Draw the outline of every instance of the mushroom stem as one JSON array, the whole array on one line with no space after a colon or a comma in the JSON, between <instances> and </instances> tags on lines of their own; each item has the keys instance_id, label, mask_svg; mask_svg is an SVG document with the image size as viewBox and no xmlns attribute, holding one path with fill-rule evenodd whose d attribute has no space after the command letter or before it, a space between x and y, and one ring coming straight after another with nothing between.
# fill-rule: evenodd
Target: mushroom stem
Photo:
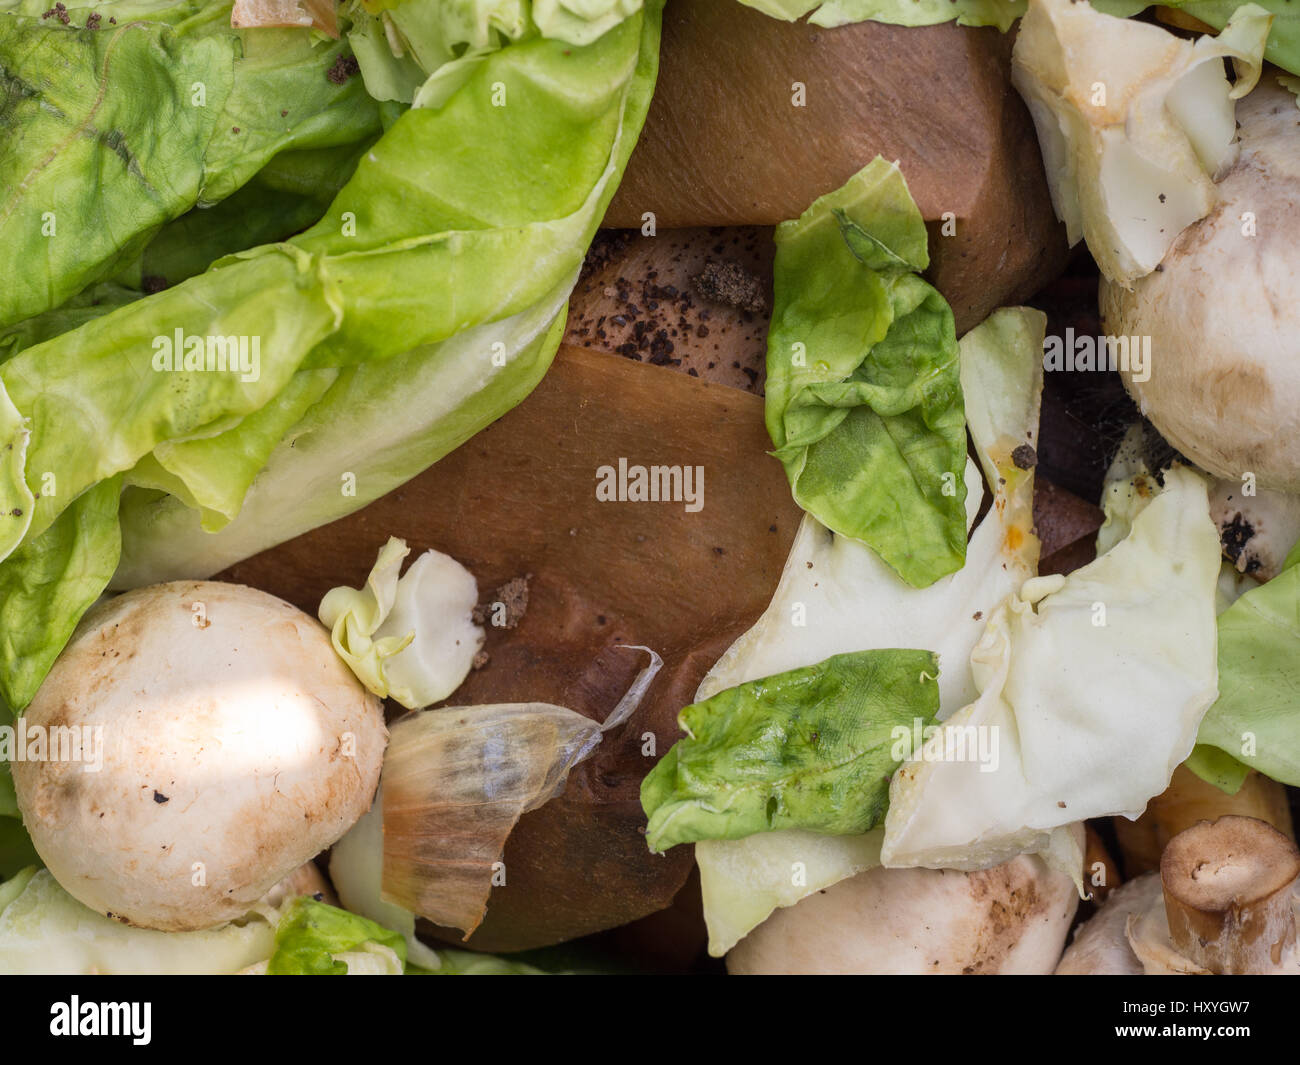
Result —
<instances>
[{"instance_id":1,"label":"mushroom stem","mask_svg":"<svg viewBox=\"0 0 1300 1065\"><path fill-rule=\"evenodd\" d=\"M1173 945L1181 953L1204 968L1220 974L1260 974L1275 969L1297 941L1291 891L1300 872L1300 851L1288 837L1262 820L1229 814L1213 822L1202 821L1175 836L1164 850L1160 870L1167 918Z\"/></svg>"}]
</instances>

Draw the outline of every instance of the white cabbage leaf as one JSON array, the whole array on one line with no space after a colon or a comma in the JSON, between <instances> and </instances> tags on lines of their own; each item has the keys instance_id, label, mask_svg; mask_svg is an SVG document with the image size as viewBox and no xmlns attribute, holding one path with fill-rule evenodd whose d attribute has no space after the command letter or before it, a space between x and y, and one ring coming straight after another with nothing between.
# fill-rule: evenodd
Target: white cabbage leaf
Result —
<instances>
[{"instance_id":1,"label":"white cabbage leaf","mask_svg":"<svg viewBox=\"0 0 1300 1065\"><path fill-rule=\"evenodd\" d=\"M1040 852L1054 865L1068 852L1063 831L1074 821L1106 815L1139 816L1150 798L1166 789L1174 769L1191 753L1201 718L1217 696L1215 598L1220 569L1220 540L1210 519L1204 479L1184 467L1165 472L1163 489L1133 517L1129 535L1092 563L1069 575L1033 578L995 610L971 660L980 697L946 722L949 729L990 730L999 750L996 770L975 759L943 759L944 734L937 735L893 775L882 860L888 866L987 868L1022 852Z\"/></svg>"},{"instance_id":2,"label":"white cabbage leaf","mask_svg":"<svg viewBox=\"0 0 1300 1065\"><path fill-rule=\"evenodd\" d=\"M215 929L187 932L166 932L129 926L90 909L67 893L47 870L26 870L0 886L0 973L34 975L108 974L113 975L217 975L238 973L267 960L274 950L276 926L282 909L260 904L244 919Z\"/></svg>"},{"instance_id":3,"label":"white cabbage leaf","mask_svg":"<svg viewBox=\"0 0 1300 1065\"><path fill-rule=\"evenodd\" d=\"M921 590L908 585L865 545L833 534L809 515L803 519L773 599L764 614L720 659L698 687L697 701L742 683L820 662L834 654L877 648L916 647L935 651L940 657L940 718L950 715L976 697L969 656L984 629L988 612L1036 572L1038 543L1032 532L1033 464L1021 470L1012 453L1036 446L1046 317L1028 308L1000 309L960 341L961 377L968 425L995 501L971 538L964 568ZM878 831L862 837L829 837L792 829L730 841L696 843L712 955L720 956L775 909L876 865L880 842ZM981 496L978 470L970 463L966 470L968 522L974 522Z\"/></svg>"}]
</instances>

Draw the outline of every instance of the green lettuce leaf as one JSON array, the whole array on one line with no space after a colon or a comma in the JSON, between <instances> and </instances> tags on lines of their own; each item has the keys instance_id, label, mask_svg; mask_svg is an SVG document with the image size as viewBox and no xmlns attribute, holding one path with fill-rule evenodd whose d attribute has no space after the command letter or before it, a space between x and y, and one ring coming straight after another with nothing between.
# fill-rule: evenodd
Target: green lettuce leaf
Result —
<instances>
[{"instance_id":1,"label":"green lettuce leaf","mask_svg":"<svg viewBox=\"0 0 1300 1065\"><path fill-rule=\"evenodd\" d=\"M0 672L0 695L9 708L25 708L70 637L80 616L102 595L116 567L120 553L120 534L118 522L119 477L101 482L84 493L42 534L25 542L0 565L0 657L9 667Z\"/></svg>"},{"instance_id":2,"label":"green lettuce leaf","mask_svg":"<svg viewBox=\"0 0 1300 1065\"><path fill-rule=\"evenodd\" d=\"M1265 51L1265 59L1295 74L1300 74L1300 7L1292 0L1254 0L1258 5L1274 16ZM1169 0L1161 5L1172 7L1211 26L1216 30L1222 30L1237 10L1243 6L1243 0ZM1092 6L1105 13L1121 17L1128 17L1138 14L1152 6L1147 0L1094 0Z\"/></svg>"},{"instance_id":3,"label":"green lettuce leaf","mask_svg":"<svg viewBox=\"0 0 1300 1065\"><path fill-rule=\"evenodd\" d=\"M267 975L347 975L362 970L369 973L401 973L405 967L406 943L402 936L368 919L304 896L294 900L280 919L275 932L275 946L266 968Z\"/></svg>"},{"instance_id":4,"label":"green lettuce leaf","mask_svg":"<svg viewBox=\"0 0 1300 1065\"><path fill-rule=\"evenodd\" d=\"M115 309L140 298L142 294L138 289L109 280L82 291L57 308L33 316L11 326L0 328L0 364L7 362L21 351L51 339L100 317Z\"/></svg>"},{"instance_id":5,"label":"green lettuce leaf","mask_svg":"<svg viewBox=\"0 0 1300 1065\"><path fill-rule=\"evenodd\" d=\"M929 651L888 649L839 654L817 664L739 685L683 709L678 720L688 737L677 743L644 779L640 795L648 820L646 839L652 851L699 840L738 839L758 833L797 828L832 835L862 834L878 823L886 807L890 775L903 758L898 741L931 724L939 708L938 657Z\"/></svg>"},{"instance_id":6,"label":"green lettuce leaf","mask_svg":"<svg viewBox=\"0 0 1300 1065\"><path fill-rule=\"evenodd\" d=\"M658 55L658 6L650 5L630 40L624 26L595 42L586 64L572 65L585 53L534 40L521 55L514 46L486 60L486 82L474 82L480 92L507 75L545 87L518 95L507 109L480 108L474 93L463 108L454 100L440 111L410 111L398 122L427 121L432 144L455 142L467 145L461 170L444 158L434 188L501 225L448 233L439 238L462 250L475 241L491 242L505 260L526 234L504 223L516 200L538 203L538 172L527 160L548 159L546 188L569 199L552 209L577 212L536 226L536 260L509 267L553 282L548 292L515 314L463 325L456 335L384 360L346 367L328 391L275 447L245 496L239 516L218 532L201 536L200 516L176 498L129 487L123 498L123 562L113 585L129 587L185 576L207 576L242 558L357 509L408 480L520 402L545 374L563 333L567 301L587 246L635 142L653 87ZM460 291L505 292L514 284L513 269L495 267L487 255L476 263L448 256L445 261L447 300L456 305ZM387 196L351 200L339 210L356 210L358 229L382 208L384 226L399 227L404 211L416 217L396 160L392 160L392 189ZM506 156L520 151L517 165L479 164L479 158ZM413 314L433 289L409 286ZM506 137L496 121L508 111L519 138ZM341 477L353 475L354 496L340 492ZM312 232L328 240L329 219ZM380 331L401 337L401 330L379 322ZM558 243L541 250L545 235Z\"/></svg>"},{"instance_id":7,"label":"green lettuce leaf","mask_svg":"<svg viewBox=\"0 0 1300 1065\"><path fill-rule=\"evenodd\" d=\"M800 506L833 531L868 544L911 585L923 587L962 567L966 551L965 484L966 436L953 314L940 294L917 275L928 265L926 228L898 167L878 157L840 189L818 199L798 220L781 224L776 230L775 302L768 340L766 410L767 427Z\"/></svg>"},{"instance_id":8,"label":"green lettuce leaf","mask_svg":"<svg viewBox=\"0 0 1300 1065\"><path fill-rule=\"evenodd\" d=\"M147 281L153 286L171 286L203 272L217 260L255 245L285 240L317 222L355 169L357 161L372 141L336 148L290 151L271 160L249 183L215 205L195 208L164 226L150 241L136 261L123 268L116 280L132 289L141 289Z\"/></svg>"},{"instance_id":9,"label":"green lettuce leaf","mask_svg":"<svg viewBox=\"0 0 1300 1065\"><path fill-rule=\"evenodd\" d=\"M433 4L409 2L354 2L347 8L353 24L349 37L369 93L377 99L427 106L446 99L484 56L512 42L539 36L572 45L587 45L643 9L643 0L446 0Z\"/></svg>"},{"instance_id":10,"label":"green lettuce leaf","mask_svg":"<svg viewBox=\"0 0 1300 1065\"><path fill-rule=\"evenodd\" d=\"M229 5L102 3L93 8L101 20L97 29L80 28L88 12L83 8L69 27L18 5L0 5L0 147L0 326L50 310L86 286L110 277L137 256L158 228L197 205L218 202L246 183L273 155L291 148L322 148L361 141L380 132L380 110L358 78L339 86L325 75L347 51L346 41L313 40L306 31L278 30L241 34L229 27Z\"/></svg>"},{"instance_id":11,"label":"green lettuce leaf","mask_svg":"<svg viewBox=\"0 0 1300 1065\"><path fill-rule=\"evenodd\" d=\"M1198 743L1184 765L1204 781L1213 785L1228 794L1235 794L1240 789L1251 769L1225 752L1207 744Z\"/></svg>"},{"instance_id":12,"label":"green lettuce leaf","mask_svg":"<svg viewBox=\"0 0 1300 1065\"><path fill-rule=\"evenodd\" d=\"M522 400L545 372L562 336L567 296L643 123L658 65L659 4L653 2L588 45L575 47L535 35L485 56L440 106L404 111L366 152L320 222L292 240L230 254L202 273L151 296L80 309L65 333L38 327L13 340L0 374L19 426L29 433L23 485L0 483L0 513L28 513L27 540L36 539L90 487L123 473L124 556L118 583L150 583L170 569L195 577L356 509L412 477ZM181 339L237 340L250 357L239 372L158 368L178 330ZM498 84L508 93L508 107L492 103ZM293 175L272 161L265 177Z\"/></svg>"},{"instance_id":13,"label":"green lettuce leaf","mask_svg":"<svg viewBox=\"0 0 1300 1065\"><path fill-rule=\"evenodd\" d=\"M833 27L864 21L871 21L908 26L923 26L956 20L960 25L981 26L996 26L1004 32L1025 12L1026 0L739 0L745 4L776 18L793 21L811 13L809 20L814 25Z\"/></svg>"},{"instance_id":14,"label":"green lettuce leaf","mask_svg":"<svg viewBox=\"0 0 1300 1065\"><path fill-rule=\"evenodd\" d=\"M1295 695L1300 688L1300 543L1293 548L1278 575L1262 586L1247 592L1220 615L1218 632L1219 696L1202 721L1197 738L1200 745L1208 745L1282 783L1300 787L1300 702ZM1195 764L1188 765L1205 779L1213 781Z\"/></svg>"},{"instance_id":15,"label":"green lettuce leaf","mask_svg":"<svg viewBox=\"0 0 1300 1065\"><path fill-rule=\"evenodd\" d=\"M441 110L408 110L368 154L323 221L299 238L229 257L199 276L20 353L0 370L14 405L33 420L28 479L53 473L59 490L39 497L32 532L40 532L69 500L96 481L129 468L162 443L221 432L276 398L298 369L355 365L447 340L478 323L502 320L535 305L576 272L617 180L642 116L626 107L642 54L640 18L606 34L583 63L574 51L540 38L491 55L468 86ZM176 328L187 338L236 337L259 341L260 363L247 373L149 372ZM516 103L494 109L491 84L514 86ZM93 433L59 431L73 409ZM545 181L538 181L538 158L553 160ZM452 140L462 145L454 154L442 149ZM490 349L478 354L486 364L496 352ZM480 379L495 367L479 366Z\"/></svg>"}]
</instances>

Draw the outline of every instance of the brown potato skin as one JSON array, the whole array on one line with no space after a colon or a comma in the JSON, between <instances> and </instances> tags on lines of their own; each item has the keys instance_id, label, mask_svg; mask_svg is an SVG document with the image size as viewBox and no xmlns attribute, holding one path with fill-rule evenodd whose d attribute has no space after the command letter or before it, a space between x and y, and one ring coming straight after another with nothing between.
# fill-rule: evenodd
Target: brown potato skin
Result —
<instances>
[{"instance_id":1,"label":"brown potato skin","mask_svg":"<svg viewBox=\"0 0 1300 1065\"><path fill-rule=\"evenodd\" d=\"M659 80L644 130L604 222L605 226L641 229L646 212L653 212L657 228L771 225L799 216L817 197L838 187L877 155L899 160L914 198L931 227L931 279L952 305L960 335L998 306L1021 302L1062 270L1068 253L1063 228L1054 217L1032 122L1009 81L1010 33L956 26L900 27L869 22L830 30L773 19L738 3L715 0L672 0L666 8ZM805 85L805 106L792 106L792 86ZM955 234L941 232L945 212L953 214Z\"/></svg>"},{"instance_id":2,"label":"brown potato skin","mask_svg":"<svg viewBox=\"0 0 1300 1065\"><path fill-rule=\"evenodd\" d=\"M733 227L668 230L652 238L625 232L600 233L572 296L565 336L566 343L672 369L762 396L765 380L767 333L770 320L774 247L770 227ZM698 279L708 266L732 268L752 280L761 297L761 305L749 309L712 301L700 292Z\"/></svg>"}]
</instances>

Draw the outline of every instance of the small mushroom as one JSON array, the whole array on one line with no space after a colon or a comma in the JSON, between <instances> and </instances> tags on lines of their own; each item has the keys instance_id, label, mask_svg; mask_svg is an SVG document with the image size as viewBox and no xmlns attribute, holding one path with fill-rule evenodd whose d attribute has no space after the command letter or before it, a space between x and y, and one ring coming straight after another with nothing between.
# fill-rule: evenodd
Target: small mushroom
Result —
<instances>
[{"instance_id":1,"label":"small mushroom","mask_svg":"<svg viewBox=\"0 0 1300 1065\"><path fill-rule=\"evenodd\" d=\"M1295 893L1300 867L1300 853L1288 837L1259 819L1227 815L1214 822L1202 821L1176 836L1164 851L1160 873L1148 873L1116 890L1099 913L1079 929L1056 970L1057 975L1300 974L1300 956L1294 942L1300 899Z\"/></svg>"},{"instance_id":2,"label":"small mushroom","mask_svg":"<svg viewBox=\"0 0 1300 1065\"><path fill-rule=\"evenodd\" d=\"M109 601L88 614L25 712L22 727L46 731L49 758L14 761L12 768L19 808L39 855L64 889L88 907L132 925L171 931L204 929L241 917L280 880L339 838L369 806L376 789L387 738L380 701L363 687L333 650L325 628L289 604L252 588L214 582L178 582L139 589ZM54 735L77 738L97 758L54 758Z\"/></svg>"},{"instance_id":3,"label":"small mushroom","mask_svg":"<svg viewBox=\"0 0 1300 1065\"><path fill-rule=\"evenodd\" d=\"M1240 573L1247 574L1262 582L1270 580L1277 575L1288 553L1300 537L1300 496L1257 488L1252 495L1245 494L1242 480L1215 479L1210 485L1209 499L1211 516L1219 530L1225 555Z\"/></svg>"}]
</instances>

